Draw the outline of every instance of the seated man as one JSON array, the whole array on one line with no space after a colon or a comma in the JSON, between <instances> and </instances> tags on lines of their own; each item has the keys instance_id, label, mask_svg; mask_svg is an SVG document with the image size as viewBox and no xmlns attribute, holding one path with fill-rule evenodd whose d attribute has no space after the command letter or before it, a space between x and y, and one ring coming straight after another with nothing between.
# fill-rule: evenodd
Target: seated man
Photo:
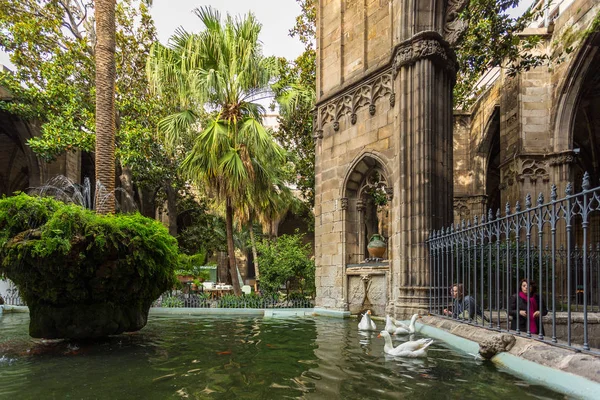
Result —
<instances>
[{"instance_id":1,"label":"seated man","mask_svg":"<svg viewBox=\"0 0 600 400\"><path fill-rule=\"evenodd\" d=\"M477 323L482 323L485 318L482 312L476 305L475 299L469 295L465 296L463 284L458 283L452 286L452 292L453 301L452 312L445 308L443 311L444 315L450 315L454 318L460 319L471 320L476 319Z\"/></svg>"}]
</instances>

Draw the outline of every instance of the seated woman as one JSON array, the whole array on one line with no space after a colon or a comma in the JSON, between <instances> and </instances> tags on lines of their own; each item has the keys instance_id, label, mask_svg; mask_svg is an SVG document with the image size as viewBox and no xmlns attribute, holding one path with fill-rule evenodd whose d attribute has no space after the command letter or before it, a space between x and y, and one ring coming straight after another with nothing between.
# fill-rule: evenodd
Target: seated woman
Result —
<instances>
[{"instance_id":1,"label":"seated woman","mask_svg":"<svg viewBox=\"0 0 600 400\"><path fill-rule=\"evenodd\" d=\"M540 312L542 316L549 314L546 305L540 302L540 298L537 292L535 281L528 282L526 279L522 279L519 286L520 292L512 296L509 308L509 313L512 317L511 326L511 330L517 330L517 325L519 331L527 331L527 322L529 321L529 332L532 334L539 334L544 335L543 324L540 323ZM529 299L529 308L528 305L528 297Z\"/></svg>"}]
</instances>

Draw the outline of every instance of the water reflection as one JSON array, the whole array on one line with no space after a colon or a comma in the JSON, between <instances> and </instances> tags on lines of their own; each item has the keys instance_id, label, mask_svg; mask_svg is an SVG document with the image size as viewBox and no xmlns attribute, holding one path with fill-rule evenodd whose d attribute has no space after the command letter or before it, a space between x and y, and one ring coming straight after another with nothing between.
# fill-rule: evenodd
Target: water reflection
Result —
<instances>
[{"instance_id":1,"label":"water reflection","mask_svg":"<svg viewBox=\"0 0 600 400\"><path fill-rule=\"evenodd\" d=\"M498 370L491 363L473 359L470 355L457 353L438 341L432 345L426 359L405 359L386 356L383 352L384 341L374 332L358 332L355 321L320 318L278 319L224 317L151 317L147 326L140 332L112 337L102 341L84 342L54 341L34 341L27 336L27 315L4 315L0 321L0 399L11 396L25 399L56 398L96 398L103 399L126 398L161 399L169 398L212 399L271 399L290 398L313 399L394 399L410 397L414 399L436 398L508 398L514 396L556 398L563 397L544 388L530 385ZM398 344L411 338L405 336L393 339Z\"/></svg>"}]
</instances>

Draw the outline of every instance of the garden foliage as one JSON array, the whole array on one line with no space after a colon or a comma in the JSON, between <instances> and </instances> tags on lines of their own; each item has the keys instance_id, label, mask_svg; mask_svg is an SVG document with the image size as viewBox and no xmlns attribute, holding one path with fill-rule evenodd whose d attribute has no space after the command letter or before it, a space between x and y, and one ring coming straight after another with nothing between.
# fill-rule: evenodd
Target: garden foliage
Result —
<instances>
[{"instance_id":1,"label":"garden foliage","mask_svg":"<svg viewBox=\"0 0 600 400\"><path fill-rule=\"evenodd\" d=\"M292 235L283 235L272 241L265 239L257 244L259 263L261 267L261 275L260 284L263 291L269 293L273 293L284 287L288 290L298 288L302 294L310 294L314 293L315 283L315 266L314 261L311 256L311 243L305 244L302 241L304 234L296 234Z\"/></svg>"}]
</instances>

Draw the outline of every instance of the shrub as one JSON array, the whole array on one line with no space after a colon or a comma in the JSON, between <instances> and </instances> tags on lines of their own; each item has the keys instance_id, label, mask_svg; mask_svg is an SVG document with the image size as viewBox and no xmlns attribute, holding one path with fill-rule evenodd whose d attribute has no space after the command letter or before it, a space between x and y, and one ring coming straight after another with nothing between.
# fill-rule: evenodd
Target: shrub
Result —
<instances>
[{"instance_id":1,"label":"shrub","mask_svg":"<svg viewBox=\"0 0 600 400\"><path fill-rule=\"evenodd\" d=\"M303 244L302 239L304 235L297 233L293 235L283 235L274 240L268 240L264 239L257 243L258 257L260 268L260 279L261 289L266 293L273 293L279 290L284 285L288 290L294 286L298 288L302 294L313 294L315 286L315 266L314 261L311 257L311 251L310 244Z\"/></svg>"},{"instance_id":2,"label":"shrub","mask_svg":"<svg viewBox=\"0 0 600 400\"><path fill-rule=\"evenodd\" d=\"M164 298L161 304L162 307L171 308L177 308L184 307L184 301L181 299L177 297L171 296Z\"/></svg>"}]
</instances>

